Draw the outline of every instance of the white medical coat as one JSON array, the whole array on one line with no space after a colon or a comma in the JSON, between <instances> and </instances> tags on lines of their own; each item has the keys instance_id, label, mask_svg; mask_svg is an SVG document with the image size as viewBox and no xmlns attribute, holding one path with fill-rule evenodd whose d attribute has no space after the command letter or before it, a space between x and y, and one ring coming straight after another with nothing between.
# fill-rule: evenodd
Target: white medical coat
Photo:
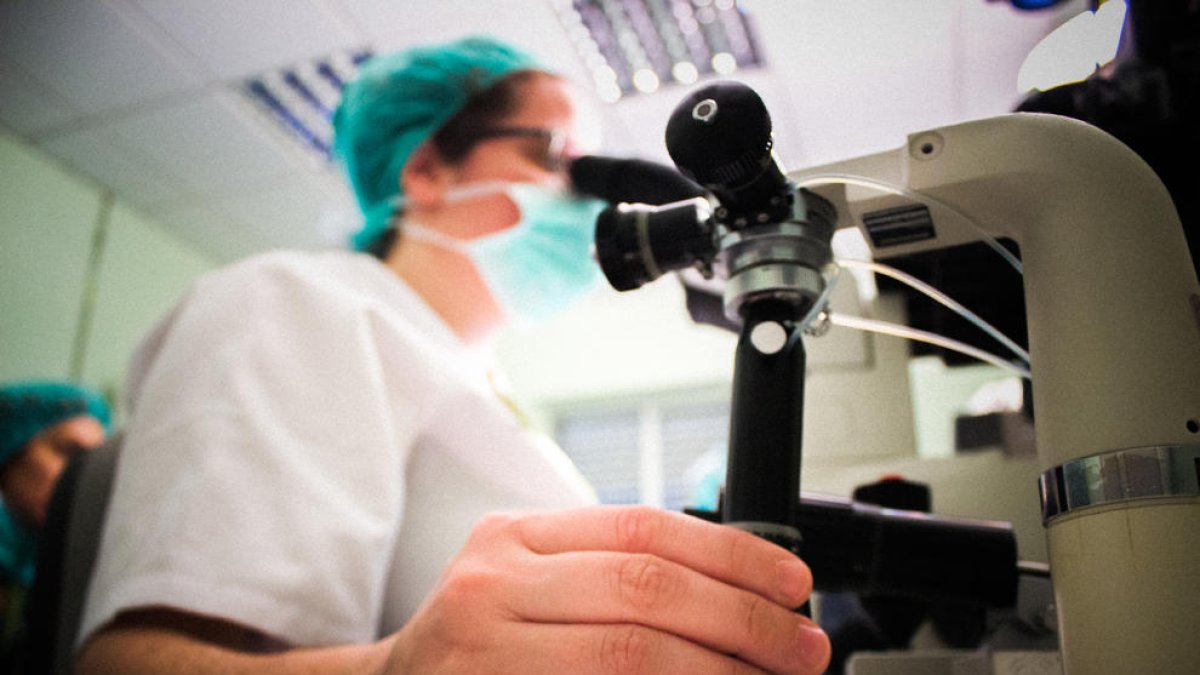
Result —
<instances>
[{"instance_id":1,"label":"white medical coat","mask_svg":"<svg viewBox=\"0 0 1200 675\"><path fill-rule=\"evenodd\" d=\"M130 368L131 409L97 566L86 605L81 640L124 608L165 605L249 625L300 647L370 641L399 629L413 613L480 516L489 511L552 509L592 504L594 495L563 453L547 439L523 427L490 386L485 364L468 350L431 309L386 267L366 255L341 252L270 253L204 276L139 346Z\"/></svg>"}]
</instances>

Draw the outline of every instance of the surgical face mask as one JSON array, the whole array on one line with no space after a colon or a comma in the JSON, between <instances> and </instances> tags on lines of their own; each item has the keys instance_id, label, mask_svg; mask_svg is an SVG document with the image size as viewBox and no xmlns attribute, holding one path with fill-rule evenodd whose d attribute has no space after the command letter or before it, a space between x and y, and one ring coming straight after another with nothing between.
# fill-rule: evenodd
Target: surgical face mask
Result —
<instances>
[{"instance_id":1,"label":"surgical face mask","mask_svg":"<svg viewBox=\"0 0 1200 675\"><path fill-rule=\"evenodd\" d=\"M462 201L502 192L517 205L520 215L518 222L509 228L468 240L461 240L415 223L404 223L400 234L463 253L470 258L498 304L510 319L523 324L539 323L556 315L597 285L603 276L591 253L596 218L606 205L602 200L576 197L568 192L535 184L490 182L464 186L446 194L447 202Z\"/></svg>"}]
</instances>

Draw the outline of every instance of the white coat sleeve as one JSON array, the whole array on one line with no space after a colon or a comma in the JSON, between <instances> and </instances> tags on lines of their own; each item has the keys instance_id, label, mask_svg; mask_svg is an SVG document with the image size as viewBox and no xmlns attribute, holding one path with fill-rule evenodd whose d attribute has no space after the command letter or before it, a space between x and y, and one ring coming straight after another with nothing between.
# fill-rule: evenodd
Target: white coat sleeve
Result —
<instances>
[{"instance_id":1,"label":"white coat sleeve","mask_svg":"<svg viewBox=\"0 0 1200 675\"><path fill-rule=\"evenodd\" d=\"M401 372L404 359L394 334L386 337L388 355L380 354L380 322L371 305L336 284L307 278L284 264L235 267L202 282L157 332L126 433L96 573L89 594L81 639L125 608L169 606L248 625L300 646L375 640L388 566L404 503L404 474L407 454L433 393Z\"/></svg>"}]
</instances>

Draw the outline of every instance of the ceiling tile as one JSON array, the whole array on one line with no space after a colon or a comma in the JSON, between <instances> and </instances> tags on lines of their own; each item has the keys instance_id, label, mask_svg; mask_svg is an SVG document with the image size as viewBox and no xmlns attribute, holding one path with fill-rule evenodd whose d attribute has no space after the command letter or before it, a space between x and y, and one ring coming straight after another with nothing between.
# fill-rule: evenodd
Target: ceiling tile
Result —
<instances>
[{"instance_id":1,"label":"ceiling tile","mask_svg":"<svg viewBox=\"0 0 1200 675\"><path fill-rule=\"evenodd\" d=\"M39 132L64 123L80 114L78 110L31 82L8 66L0 66L0 122L20 134L34 136Z\"/></svg>"},{"instance_id":2,"label":"ceiling tile","mask_svg":"<svg viewBox=\"0 0 1200 675\"><path fill-rule=\"evenodd\" d=\"M329 10L325 4L314 0L257 0L251 3L240 0L129 0L142 9L146 15L223 81L242 79L269 70L346 49L358 47L363 38L355 33L337 13Z\"/></svg>"},{"instance_id":3,"label":"ceiling tile","mask_svg":"<svg viewBox=\"0 0 1200 675\"><path fill-rule=\"evenodd\" d=\"M804 2L802 12L784 0L758 0L752 4L769 68L791 97L795 118L776 120L776 137L795 136L802 140L805 164L821 163L890 148L902 143L906 132L949 122L954 114L953 41L947 38L951 33L957 0L925 0L917 12L905 3L856 0L841 2Z\"/></svg>"},{"instance_id":4,"label":"ceiling tile","mask_svg":"<svg viewBox=\"0 0 1200 675\"><path fill-rule=\"evenodd\" d=\"M256 232L234 217L211 205L205 206L160 206L142 210L149 218L217 263L224 263L268 249L275 244L260 239Z\"/></svg>"},{"instance_id":5,"label":"ceiling tile","mask_svg":"<svg viewBox=\"0 0 1200 675\"><path fill-rule=\"evenodd\" d=\"M265 131L255 116L248 112L249 105L230 92L215 91L113 122L109 126L127 145L136 147L156 164L168 167L195 193L210 193L226 189L236 190L258 182L269 181L293 169L291 162L295 156L277 137Z\"/></svg>"},{"instance_id":6,"label":"ceiling tile","mask_svg":"<svg viewBox=\"0 0 1200 675\"><path fill-rule=\"evenodd\" d=\"M439 0L435 2L397 2L393 0L327 0L332 5L340 5L362 28L379 51L391 51L417 44L451 39L472 33L485 33L518 44L544 63L574 79L582 82L586 72L573 44L569 40L558 18L552 2L545 0L505 0L501 2L481 2L477 0Z\"/></svg>"},{"instance_id":7,"label":"ceiling tile","mask_svg":"<svg viewBox=\"0 0 1200 675\"><path fill-rule=\"evenodd\" d=\"M59 97L74 104L84 114L96 114L184 91L201 83L199 76L181 64L171 51L107 2L87 2L40 1L36 2L0 2L0 59L17 65L33 80Z\"/></svg>"},{"instance_id":8,"label":"ceiling tile","mask_svg":"<svg viewBox=\"0 0 1200 675\"><path fill-rule=\"evenodd\" d=\"M251 191L227 192L217 198L216 205L253 229L260 240L276 242L276 246L308 248L345 243L348 232L346 221L347 215L358 216L347 190L340 187L339 178L300 171L287 175L270 185L265 185Z\"/></svg>"},{"instance_id":9,"label":"ceiling tile","mask_svg":"<svg viewBox=\"0 0 1200 675\"><path fill-rule=\"evenodd\" d=\"M177 201L185 195L183 182L173 176L169 165L161 165L141 155L110 128L102 127L60 135L43 140L38 146L100 185L110 188L123 199L141 207L167 201Z\"/></svg>"}]
</instances>

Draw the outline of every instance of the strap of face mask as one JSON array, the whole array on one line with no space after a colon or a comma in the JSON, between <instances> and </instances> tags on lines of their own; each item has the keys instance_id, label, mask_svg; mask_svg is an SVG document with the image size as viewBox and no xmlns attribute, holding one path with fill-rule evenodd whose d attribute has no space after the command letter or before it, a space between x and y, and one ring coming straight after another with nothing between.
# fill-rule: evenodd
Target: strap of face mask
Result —
<instances>
[{"instance_id":1,"label":"strap of face mask","mask_svg":"<svg viewBox=\"0 0 1200 675\"><path fill-rule=\"evenodd\" d=\"M433 229L418 223L409 221L403 224L400 229L401 236L423 241L430 244L466 255L469 251L468 242L453 237L438 230Z\"/></svg>"},{"instance_id":2,"label":"strap of face mask","mask_svg":"<svg viewBox=\"0 0 1200 675\"><path fill-rule=\"evenodd\" d=\"M505 194L514 183L507 181L482 181L458 186L448 189L443 196L443 200L448 203L455 203L497 194Z\"/></svg>"},{"instance_id":3,"label":"strap of face mask","mask_svg":"<svg viewBox=\"0 0 1200 675\"><path fill-rule=\"evenodd\" d=\"M465 254L469 254L469 240L458 239L438 230L433 229L417 222L405 221L398 227L403 235L447 249ZM457 186L449 189L443 194L443 200L448 203L456 203L498 194L506 194L515 183L507 181L484 181ZM406 200L401 196L394 201L398 212Z\"/></svg>"},{"instance_id":4,"label":"strap of face mask","mask_svg":"<svg viewBox=\"0 0 1200 675\"><path fill-rule=\"evenodd\" d=\"M448 203L456 203L490 195L504 193L514 183L506 181L484 181L457 186L447 190L442 199ZM397 195L388 200L387 205L394 217L404 211L408 205L408 198L404 195Z\"/></svg>"},{"instance_id":5,"label":"strap of face mask","mask_svg":"<svg viewBox=\"0 0 1200 675\"><path fill-rule=\"evenodd\" d=\"M455 203L493 195L502 194L514 200L519 209L526 207L514 192L519 189L537 187L530 184L505 181L485 181L458 186L447 190L443 196L444 202ZM406 221L398 225L402 235L426 242L442 248L469 255L471 243L476 239L467 240L459 239L415 221ZM405 201L402 196L395 200L398 209ZM523 212L518 222L525 220L529 214Z\"/></svg>"}]
</instances>

